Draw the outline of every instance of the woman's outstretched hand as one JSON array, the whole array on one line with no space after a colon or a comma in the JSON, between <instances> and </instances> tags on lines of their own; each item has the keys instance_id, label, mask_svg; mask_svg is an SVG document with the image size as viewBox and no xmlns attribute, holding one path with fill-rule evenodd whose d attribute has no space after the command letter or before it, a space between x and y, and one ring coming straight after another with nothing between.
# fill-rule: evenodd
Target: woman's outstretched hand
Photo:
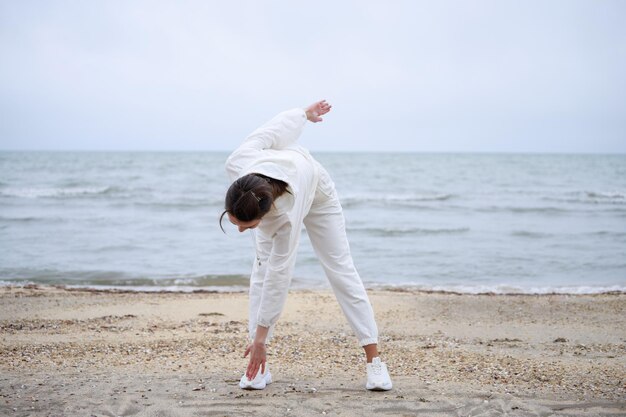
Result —
<instances>
[{"instance_id":1,"label":"woman's outstretched hand","mask_svg":"<svg viewBox=\"0 0 626 417\"><path fill-rule=\"evenodd\" d=\"M323 120L320 116L324 115L331 110L332 106L325 101L327 100L322 100L312 104L305 109L306 116L308 120L315 123L320 122Z\"/></svg>"},{"instance_id":2,"label":"woman's outstretched hand","mask_svg":"<svg viewBox=\"0 0 626 417\"><path fill-rule=\"evenodd\" d=\"M266 357L266 349L264 343L252 342L254 343L249 344L244 354L244 358L250 354L249 364L246 370L246 376L249 380L253 380L261 367L261 371L262 375L265 371Z\"/></svg>"}]
</instances>

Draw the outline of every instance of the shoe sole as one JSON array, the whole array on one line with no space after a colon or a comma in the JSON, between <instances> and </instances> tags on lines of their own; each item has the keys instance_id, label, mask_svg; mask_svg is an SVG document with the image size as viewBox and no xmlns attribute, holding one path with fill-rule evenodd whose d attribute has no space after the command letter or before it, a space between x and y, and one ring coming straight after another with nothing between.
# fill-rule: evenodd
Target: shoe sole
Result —
<instances>
[{"instance_id":1,"label":"shoe sole","mask_svg":"<svg viewBox=\"0 0 626 417\"><path fill-rule=\"evenodd\" d=\"M240 383L239 385L241 389L246 390L261 390L265 388L267 384L266 385L265 381L262 381L262 382L258 384L254 384L248 385Z\"/></svg>"},{"instance_id":2,"label":"shoe sole","mask_svg":"<svg viewBox=\"0 0 626 417\"><path fill-rule=\"evenodd\" d=\"M392 385L390 384L386 386L372 386L366 385L366 389L372 391L388 391L392 389Z\"/></svg>"}]
</instances>

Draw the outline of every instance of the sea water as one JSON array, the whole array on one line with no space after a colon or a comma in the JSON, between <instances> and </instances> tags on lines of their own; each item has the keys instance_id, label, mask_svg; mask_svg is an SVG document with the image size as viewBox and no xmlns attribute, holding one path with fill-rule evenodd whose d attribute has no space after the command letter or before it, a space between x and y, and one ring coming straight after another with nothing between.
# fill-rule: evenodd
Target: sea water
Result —
<instances>
[{"instance_id":1,"label":"sea water","mask_svg":"<svg viewBox=\"0 0 626 417\"><path fill-rule=\"evenodd\" d=\"M313 153L334 179L344 210L353 259L367 287L411 287L464 292L583 293L626 290L626 155L490 154L356 153ZM0 157L0 282L7 284L57 284L75 286L187 291L202 288L225 290L246 288L254 254L251 232L240 233L225 219L223 234L217 223L229 184L223 168L227 153L111 152L1 152ZM292 284L295 288L324 288L328 285L304 231Z\"/></svg>"}]
</instances>

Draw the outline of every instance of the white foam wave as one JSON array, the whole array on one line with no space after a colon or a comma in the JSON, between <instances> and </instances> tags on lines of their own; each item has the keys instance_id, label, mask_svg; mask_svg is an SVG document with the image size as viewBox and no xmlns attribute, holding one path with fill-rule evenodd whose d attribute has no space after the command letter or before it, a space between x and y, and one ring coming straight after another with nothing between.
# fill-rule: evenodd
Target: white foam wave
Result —
<instances>
[{"instance_id":1,"label":"white foam wave","mask_svg":"<svg viewBox=\"0 0 626 417\"><path fill-rule=\"evenodd\" d=\"M233 292L243 292L247 291L248 287L234 285L232 286L181 286L177 285L167 286L148 286L136 285L132 286L120 285L103 285L81 284L58 284L54 285L37 283L30 281L13 282L9 281L0 281L0 287L15 287L22 288L31 286L46 287L51 286L72 289L82 289L103 291L146 292L172 292L189 293L203 291L224 293Z\"/></svg>"},{"instance_id":2,"label":"white foam wave","mask_svg":"<svg viewBox=\"0 0 626 417\"><path fill-rule=\"evenodd\" d=\"M546 233L534 231L522 230L516 230L511 232L511 236L530 238L543 238L552 237L553 235Z\"/></svg>"},{"instance_id":3,"label":"white foam wave","mask_svg":"<svg viewBox=\"0 0 626 417\"><path fill-rule=\"evenodd\" d=\"M607 199L625 200L626 198L626 194L622 192L614 191L585 191L586 195L590 198Z\"/></svg>"},{"instance_id":4,"label":"white foam wave","mask_svg":"<svg viewBox=\"0 0 626 417\"><path fill-rule=\"evenodd\" d=\"M349 231L368 233L366 234L377 236L389 236L412 235L426 235L449 234L457 234L469 232L471 228L465 227L459 228L350 228Z\"/></svg>"},{"instance_id":5,"label":"white foam wave","mask_svg":"<svg viewBox=\"0 0 626 417\"><path fill-rule=\"evenodd\" d=\"M91 195L104 194L112 190L114 187L106 186L102 186L100 187L78 187L56 188L52 187L44 188L6 188L0 191L0 196L27 198L43 198L68 197L86 195Z\"/></svg>"},{"instance_id":6,"label":"white foam wave","mask_svg":"<svg viewBox=\"0 0 626 417\"><path fill-rule=\"evenodd\" d=\"M626 293L626 285L598 286L538 286L522 287L502 284L498 285L427 285L414 283L392 284L394 285L373 283L367 286L370 288L389 289L405 289L432 292L438 292L468 294L497 294L502 295L509 294L532 295L563 294L581 295L592 294L615 293Z\"/></svg>"},{"instance_id":7,"label":"white foam wave","mask_svg":"<svg viewBox=\"0 0 626 417\"><path fill-rule=\"evenodd\" d=\"M493 285L430 285L412 282L391 284L387 283L366 282L366 288L398 291L405 290L466 294L474 295L481 294L512 295L548 295L553 294L576 295L587 295L613 293L626 293L626 285L590 286L586 285L574 286L532 286L524 287L505 284ZM102 290L115 290L149 292L157 292L162 291L175 292L212 291L220 292L245 291L248 286L241 283L234 283L230 285L211 285L204 281L202 286L192 280L182 279L176 279L174 283L168 279L166 285L159 285L159 281L155 280L150 286L138 282L133 285L121 285L117 284L107 285L90 283L72 284L57 284L37 282L32 280L22 280L16 281L0 280L0 287L21 287L33 285L44 286L54 285L69 288L82 288ZM305 280L294 278L293 289L310 290L317 290L327 288L321 282Z\"/></svg>"},{"instance_id":8,"label":"white foam wave","mask_svg":"<svg viewBox=\"0 0 626 417\"><path fill-rule=\"evenodd\" d=\"M557 195L548 196L541 198L545 201L553 201L561 203L586 204L606 204L621 205L626 204L626 193L619 191L576 191Z\"/></svg>"},{"instance_id":9,"label":"white foam wave","mask_svg":"<svg viewBox=\"0 0 626 417\"><path fill-rule=\"evenodd\" d=\"M523 213L538 213L553 214L566 213L571 210L565 208L550 206L502 206L490 205L492 206L478 207L473 210L480 212L500 212Z\"/></svg>"},{"instance_id":10,"label":"white foam wave","mask_svg":"<svg viewBox=\"0 0 626 417\"><path fill-rule=\"evenodd\" d=\"M365 194L341 196L340 201L345 205L354 205L364 203L374 203L391 205L400 204L411 204L438 201L444 201L452 198L453 194L435 193L430 193L426 194L397 194L377 195Z\"/></svg>"}]
</instances>

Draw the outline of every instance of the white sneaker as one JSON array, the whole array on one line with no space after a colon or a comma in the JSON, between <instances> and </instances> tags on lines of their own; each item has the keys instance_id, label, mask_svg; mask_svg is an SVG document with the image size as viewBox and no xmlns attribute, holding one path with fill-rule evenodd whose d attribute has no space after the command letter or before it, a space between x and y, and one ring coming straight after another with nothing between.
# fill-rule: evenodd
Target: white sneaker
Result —
<instances>
[{"instance_id":1,"label":"white sneaker","mask_svg":"<svg viewBox=\"0 0 626 417\"><path fill-rule=\"evenodd\" d=\"M371 390L382 390L384 391L392 389L392 384L387 368L386 364L381 361L379 357L374 357L371 363L367 363L366 369L367 371L367 378L366 389Z\"/></svg>"},{"instance_id":2,"label":"white sneaker","mask_svg":"<svg viewBox=\"0 0 626 417\"><path fill-rule=\"evenodd\" d=\"M249 380L245 374L241 378L239 385L241 389L250 390L262 390L268 385L272 383L272 377L268 366L266 365L264 374L262 374L260 368L257 374L253 380Z\"/></svg>"}]
</instances>

